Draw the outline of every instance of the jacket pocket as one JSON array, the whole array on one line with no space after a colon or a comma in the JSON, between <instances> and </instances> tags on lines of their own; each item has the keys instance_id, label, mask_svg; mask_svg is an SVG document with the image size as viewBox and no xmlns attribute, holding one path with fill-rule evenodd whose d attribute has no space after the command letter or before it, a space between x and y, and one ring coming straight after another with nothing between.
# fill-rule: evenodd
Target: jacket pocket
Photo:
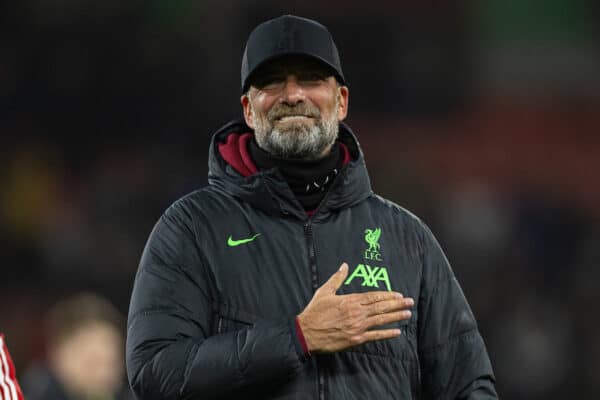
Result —
<instances>
[{"instance_id":1,"label":"jacket pocket","mask_svg":"<svg viewBox=\"0 0 600 400\"><path fill-rule=\"evenodd\" d=\"M218 303L213 308L214 317L213 332L216 334L239 330L254 325L260 318L260 317L223 303Z\"/></svg>"}]
</instances>

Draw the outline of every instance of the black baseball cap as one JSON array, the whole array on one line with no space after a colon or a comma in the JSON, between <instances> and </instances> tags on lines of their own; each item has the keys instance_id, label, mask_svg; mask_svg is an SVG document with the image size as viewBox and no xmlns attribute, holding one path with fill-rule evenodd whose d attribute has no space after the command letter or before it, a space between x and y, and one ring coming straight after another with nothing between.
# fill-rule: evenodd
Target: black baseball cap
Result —
<instances>
[{"instance_id":1,"label":"black baseball cap","mask_svg":"<svg viewBox=\"0 0 600 400\"><path fill-rule=\"evenodd\" d=\"M292 15L284 15L260 24L251 32L246 44L243 56L241 70L241 77L242 93L246 92L249 86L249 79L256 70L267 62L283 56L305 56L316 60L328 67L339 83L345 84L344 78L337 48L329 31L325 26L313 20Z\"/></svg>"}]
</instances>

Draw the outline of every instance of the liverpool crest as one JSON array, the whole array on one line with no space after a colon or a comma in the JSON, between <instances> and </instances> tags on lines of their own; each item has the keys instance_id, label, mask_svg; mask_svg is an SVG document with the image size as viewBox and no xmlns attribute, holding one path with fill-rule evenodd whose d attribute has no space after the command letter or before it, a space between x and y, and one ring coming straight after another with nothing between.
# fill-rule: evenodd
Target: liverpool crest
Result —
<instances>
[{"instance_id":1,"label":"liverpool crest","mask_svg":"<svg viewBox=\"0 0 600 400\"><path fill-rule=\"evenodd\" d=\"M382 260L381 255L379 251L380 249L380 245L378 242L381 235L381 228L374 229L367 229L364 231L365 235L365 240L369 246L364 253L364 257L365 259L381 261Z\"/></svg>"}]
</instances>

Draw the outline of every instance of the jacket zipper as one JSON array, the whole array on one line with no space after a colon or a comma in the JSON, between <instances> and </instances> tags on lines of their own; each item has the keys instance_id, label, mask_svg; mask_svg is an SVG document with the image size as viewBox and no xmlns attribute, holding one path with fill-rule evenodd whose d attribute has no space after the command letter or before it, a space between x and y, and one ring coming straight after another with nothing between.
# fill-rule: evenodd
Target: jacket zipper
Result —
<instances>
[{"instance_id":1,"label":"jacket zipper","mask_svg":"<svg viewBox=\"0 0 600 400\"><path fill-rule=\"evenodd\" d=\"M318 289L318 279L316 261L316 256L313 239L312 226L311 224L312 216L304 223L304 231L309 254L309 260L311 268L311 278L313 293ZM319 400L325 400L325 377L319 373L318 362L317 358L315 358L315 366L318 383ZM331 186L315 210L313 217L318 214L323 205L328 198L331 192ZM336 179L345 179L346 169L336 176Z\"/></svg>"},{"instance_id":2,"label":"jacket zipper","mask_svg":"<svg viewBox=\"0 0 600 400\"><path fill-rule=\"evenodd\" d=\"M318 288L318 280L316 262L316 258L314 246L313 242L313 238L312 227L310 222L306 222L304 226L304 230L309 254L309 259L311 270L311 281L313 290L316 291Z\"/></svg>"},{"instance_id":3,"label":"jacket zipper","mask_svg":"<svg viewBox=\"0 0 600 400\"><path fill-rule=\"evenodd\" d=\"M311 281L313 290L313 294L318 288L318 279L316 261L316 257L314 245L313 240L313 236L311 222L309 221L304 224L304 231L308 250L311 273ZM325 387L324 376L319 373L318 361L315 357L315 364L318 386L319 400L325 400Z\"/></svg>"}]
</instances>

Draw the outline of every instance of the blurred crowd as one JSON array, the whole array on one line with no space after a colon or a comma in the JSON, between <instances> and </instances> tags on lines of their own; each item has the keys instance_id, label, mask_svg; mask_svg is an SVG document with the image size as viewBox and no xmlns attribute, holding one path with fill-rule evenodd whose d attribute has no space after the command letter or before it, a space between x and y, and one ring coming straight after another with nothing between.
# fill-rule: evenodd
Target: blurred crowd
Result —
<instances>
[{"instance_id":1,"label":"blurred crowd","mask_svg":"<svg viewBox=\"0 0 600 400\"><path fill-rule=\"evenodd\" d=\"M0 252L4 261L0 281L0 331L5 332L17 369L30 383L41 363L50 363L55 332L39 315L51 315L53 304L84 290L105 297L121 315L126 315L131 287L146 238L162 211L177 198L206 184L209 135L227 120L239 117L239 68L245 37L255 24L286 11L320 20L328 26L336 39L351 92L349 123L361 141L375 191L413 211L431 227L443 247L476 314L495 369L500 395L506 399L591 399L600 396L600 198L600 49L600 5L592 0L411 2L305 1L226 2L181 0L123 1L25 1L0 3Z\"/></svg>"}]
</instances>

